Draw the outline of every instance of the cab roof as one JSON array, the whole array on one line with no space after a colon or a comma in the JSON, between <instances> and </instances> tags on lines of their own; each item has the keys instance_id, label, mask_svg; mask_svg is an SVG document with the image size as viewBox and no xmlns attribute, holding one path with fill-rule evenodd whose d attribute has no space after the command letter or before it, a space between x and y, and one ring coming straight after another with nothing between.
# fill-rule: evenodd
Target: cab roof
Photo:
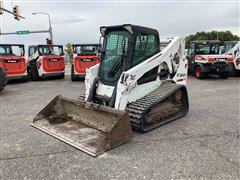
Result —
<instances>
[{"instance_id":1,"label":"cab roof","mask_svg":"<svg viewBox=\"0 0 240 180\"><path fill-rule=\"evenodd\" d=\"M230 43L235 43L240 41L224 41L225 44L225 42Z\"/></svg>"},{"instance_id":2,"label":"cab roof","mask_svg":"<svg viewBox=\"0 0 240 180\"><path fill-rule=\"evenodd\" d=\"M220 41L218 40L194 40L196 41L191 41L191 43L220 43Z\"/></svg>"},{"instance_id":3,"label":"cab roof","mask_svg":"<svg viewBox=\"0 0 240 180\"><path fill-rule=\"evenodd\" d=\"M29 45L29 47L32 46L32 47L35 46L35 47L38 46L64 46L62 45L57 45L53 44L55 45L42 44L37 44L39 45Z\"/></svg>"},{"instance_id":4,"label":"cab roof","mask_svg":"<svg viewBox=\"0 0 240 180\"><path fill-rule=\"evenodd\" d=\"M74 46L101 46L101 44L95 44L97 43L93 44L87 43L89 44L71 44Z\"/></svg>"},{"instance_id":5,"label":"cab roof","mask_svg":"<svg viewBox=\"0 0 240 180\"><path fill-rule=\"evenodd\" d=\"M24 44L0 44L0 46L24 46Z\"/></svg>"},{"instance_id":6,"label":"cab roof","mask_svg":"<svg viewBox=\"0 0 240 180\"><path fill-rule=\"evenodd\" d=\"M126 30L132 34L140 33L140 32L144 33L151 34L159 36L159 34L157 30L155 29L142 26L129 24L122 24L124 25L108 26L104 26L100 27L100 31L102 35L104 35L109 32L107 31L116 30Z\"/></svg>"}]
</instances>

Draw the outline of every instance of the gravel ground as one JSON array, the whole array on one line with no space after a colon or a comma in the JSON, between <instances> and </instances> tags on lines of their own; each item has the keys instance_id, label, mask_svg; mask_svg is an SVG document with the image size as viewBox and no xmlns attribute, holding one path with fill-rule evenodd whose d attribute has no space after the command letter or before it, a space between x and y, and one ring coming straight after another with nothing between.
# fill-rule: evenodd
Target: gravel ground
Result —
<instances>
[{"instance_id":1,"label":"gravel ground","mask_svg":"<svg viewBox=\"0 0 240 180\"><path fill-rule=\"evenodd\" d=\"M189 77L188 82L188 89L190 104L190 109L187 116L150 132L145 134L134 132L134 137L132 141L109 151L101 156L94 158L30 126L31 118L37 113L51 100L58 94L73 98L77 98L84 90L84 84L82 81L76 82L71 82L70 77L60 80L47 80L38 82L16 83L10 83L0 95L0 142L0 179L99 179L235 179L240 179L240 143L239 126L240 78L238 77L222 80L214 77L204 80L197 80L193 77Z\"/></svg>"}]
</instances>

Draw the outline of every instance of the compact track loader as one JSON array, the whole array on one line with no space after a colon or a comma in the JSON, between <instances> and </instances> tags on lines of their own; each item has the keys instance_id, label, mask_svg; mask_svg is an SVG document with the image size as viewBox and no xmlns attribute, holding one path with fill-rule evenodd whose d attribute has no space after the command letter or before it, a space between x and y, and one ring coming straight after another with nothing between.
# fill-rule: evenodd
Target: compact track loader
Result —
<instances>
[{"instance_id":1,"label":"compact track loader","mask_svg":"<svg viewBox=\"0 0 240 180\"><path fill-rule=\"evenodd\" d=\"M63 46L61 45L33 45L28 47L28 56L29 54L28 61L28 76L34 81L40 80L40 79L49 77L53 77L64 78L65 76L65 61L64 57Z\"/></svg>"},{"instance_id":2,"label":"compact track loader","mask_svg":"<svg viewBox=\"0 0 240 180\"><path fill-rule=\"evenodd\" d=\"M71 80L74 81L78 80L81 78L85 78L86 73L86 69L91 67L99 63L100 62L99 55L98 56L100 49L101 45L97 44L74 44L72 45L73 51L73 63L71 67Z\"/></svg>"},{"instance_id":3,"label":"compact track loader","mask_svg":"<svg viewBox=\"0 0 240 180\"><path fill-rule=\"evenodd\" d=\"M100 27L100 32L104 38L100 64L95 65L87 70L85 79L86 93L75 100L60 96L55 97L45 108L34 117L32 125L37 128L61 140L94 156L97 156L108 150L128 141L132 139L132 128L138 131L146 132L182 117L186 115L189 107L187 91L185 85L187 77L187 72L188 64L184 54L185 44L184 39L179 37L173 38L169 44L160 53L160 43L158 31L150 28L132 25L121 25L117 26Z\"/></svg>"},{"instance_id":4,"label":"compact track loader","mask_svg":"<svg viewBox=\"0 0 240 180\"><path fill-rule=\"evenodd\" d=\"M0 44L0 68L1 66L4 70L7 76L8 80L17 80L26 81L28 80L27 71L27 65L25 57L24 58L25 52L24 45L20 44Z\"/></svg>"}]
</instances>

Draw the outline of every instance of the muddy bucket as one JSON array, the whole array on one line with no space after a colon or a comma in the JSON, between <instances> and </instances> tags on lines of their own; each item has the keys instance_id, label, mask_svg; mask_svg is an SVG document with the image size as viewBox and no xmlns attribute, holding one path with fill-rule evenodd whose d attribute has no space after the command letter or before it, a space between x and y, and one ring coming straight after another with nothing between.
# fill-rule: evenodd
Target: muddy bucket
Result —
<instances>
[{"instance_id":1,"label":"muddy bucket","mask_svg":"<svg viewBox=\"0 0 240 180\"><path fill-rule=\"evenodd\" d=\"M132 138L132 131L129 119L127 112L118 110L111 108L92 103L75 100L60 96L56 96L49 104L34 117L31 125L63 141L93 156L98 156L106 151L115 147L128 141Z\"/></svg>"}]
</instances>

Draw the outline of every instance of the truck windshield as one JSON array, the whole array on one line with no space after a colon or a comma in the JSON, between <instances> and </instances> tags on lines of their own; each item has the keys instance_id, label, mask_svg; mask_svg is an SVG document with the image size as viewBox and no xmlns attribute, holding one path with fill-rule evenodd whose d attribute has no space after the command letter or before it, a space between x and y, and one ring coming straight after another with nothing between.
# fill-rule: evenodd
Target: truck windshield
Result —
<instances>
[{"instance_id":1,"label":"truck windshield","mask_svg":"<svg viewBox=\"0 0 240 180\"><path fill-rule=\"evenodd\" d=\"M47 46L40 46L39 48L39 52L43 55L47 56L50 55L54 55L61 56L63 53L63 47L61 46L49 46L45 45Z\"/></svg>"},{"instance_id":2,"label":"truck windshield","mask_svg":"<svg viewBox=\"0 0 240 180\"><path fill-rule=\"evenodd\" d=\"M196 44L195 48L196 48L195 50L196 54L207 54L205 55L210 54L219 54L219 50L220 46L219 43L202 43L200 44Z\"/></svg>"},{"instance_id":3,"label":"truck windshield","mask_svg":"<svg viewBox=\"0 0 240 180\"><path fill-rule=\"evenodd\" d=\"M117 82L123 70L124 63L125 61L126 63L128 46L130 38L130 34L126 31L112 31L107 34L104 39L104 51L102 52L100 68L99 71L100 77L103 83L110 85L115 85Z\"/></svg>"},{"instance_id":4,"label":"truck windshield","mask_svg":"<svg viewBox=\"0 0 240 180\"><path fill-rule=\"evenodd\" d=\"M97 55L98 51L100 47L95 45L77 45L75 46L74 47L74 53L78 54L79 55Z\"/></svg>"}]
</instances>

